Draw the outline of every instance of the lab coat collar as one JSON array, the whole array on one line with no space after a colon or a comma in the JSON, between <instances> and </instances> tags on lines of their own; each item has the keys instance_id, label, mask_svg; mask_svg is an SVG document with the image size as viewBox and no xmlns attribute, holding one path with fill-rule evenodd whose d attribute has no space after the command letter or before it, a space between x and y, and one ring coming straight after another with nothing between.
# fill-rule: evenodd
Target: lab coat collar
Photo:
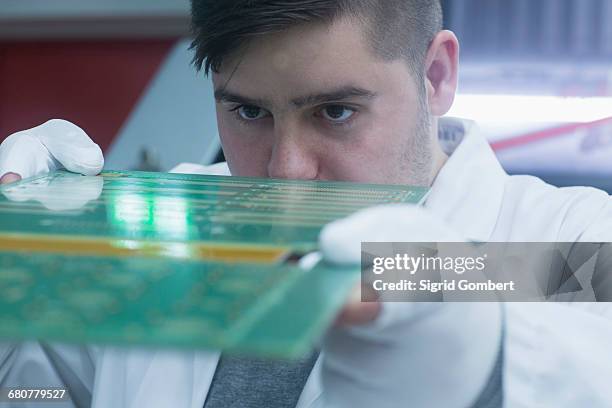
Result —
<instances>
[{"instance_id":1,"label":"lab coat collar","mask_svg":"<svg viewBox=\"0 0 612 408\"><path fill-rule=\"evenodd\" d=\"M474 122L452 118L441 118L439 124L439 136L442 147L450 157L435 179L424 206L449 223L451 227L471 241L484 242L489 240L495 227L500 211L503 199L505 182L509 176L502 168L488 142L482 135Z\"/></svg>"}]
</instances>

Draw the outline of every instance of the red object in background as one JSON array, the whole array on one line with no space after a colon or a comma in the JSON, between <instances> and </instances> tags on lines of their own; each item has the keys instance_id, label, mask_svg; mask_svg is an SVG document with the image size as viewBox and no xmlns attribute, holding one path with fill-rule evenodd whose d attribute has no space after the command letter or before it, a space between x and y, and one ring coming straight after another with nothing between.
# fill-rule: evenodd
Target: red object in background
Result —
<instances>
[{"instance_id":1,"label":"red object in background","mask_svg":"<svg viewBox=\"0 0 612 408\"><path fill-rule=\"evenodd\" d=\"M580 130L585 130L597 128L606 125L612 125L612 117L606 118L591 122L583 123L572 123L560 126L541 130L517 136L491 143L492 149L497 152L502 150L525 145L556 137L566 136Z\"/></svg>"},{"instance_id":2,"label":"red object in background","mask_svg":"<svg viewBox=\"0 0 612 408\"><path fill-rule=\"evenodd\" d=\"M31 42L0 42L0 141L15 132L33 127L53 118L62 118L73 122L81 127L105 150L109 146L176 40L171 38L162 40Z\"/></svg>"}]
</instances>

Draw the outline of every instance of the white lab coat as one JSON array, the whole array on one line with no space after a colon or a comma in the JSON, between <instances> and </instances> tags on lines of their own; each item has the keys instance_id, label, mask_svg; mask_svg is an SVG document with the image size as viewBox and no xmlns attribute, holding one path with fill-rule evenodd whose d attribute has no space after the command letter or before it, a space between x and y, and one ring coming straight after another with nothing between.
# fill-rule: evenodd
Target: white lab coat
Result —
<instances>
[{"instance_id":1,"label":"white lab coat","mask_svg":"<svg viewBox=\"0 0 612 408\"><path fill-rule=\"evenodd\" d=\"M381 406L397 407L420 406L442 407L465 406L475 399L488 376L496 355L501 321L497 308L504 309L505 343L504 369L505 407L612 407L612 304L586 304L502 304L440 304L444 311L418 325L399 317L381 329L377 325L340 332L343 342L324 349L307 382L298 403L298 408ZM508 175L503 171L486 141L470 124L464 123L466 135L439 174L427 199L425 207L466 238L479 241L612 241L612 201L606 193L590 188L557 189L533 177ZM88 346L24 344L0 344L0 385L5 386L68 386L78 400L87 400L90 392L93 407L202 407L219 359L219 351L178 351ZM205 167L185 164L175 168L177 172L229 174L226 164Z\"/></svg>"}]
</instances>

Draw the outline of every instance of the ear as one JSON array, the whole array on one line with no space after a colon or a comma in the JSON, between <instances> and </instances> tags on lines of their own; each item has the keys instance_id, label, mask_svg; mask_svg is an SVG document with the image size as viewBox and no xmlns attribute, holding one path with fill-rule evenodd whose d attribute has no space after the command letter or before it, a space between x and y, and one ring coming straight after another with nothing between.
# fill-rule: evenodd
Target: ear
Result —
<instances>
[{"instance_id":1,"label":"ear","mask_svg":"<svg viewBox=\"0 0 612 408\"><path fill-rule=\"evenodd\" d=\"M434 38L429 48L425 62L425 71L426 75L425 82L431 114L435 116L442 116L448 112L452 106L457 88L458 76L459 42L453 31L442 30Z\"/></svg>"}]
</instances>

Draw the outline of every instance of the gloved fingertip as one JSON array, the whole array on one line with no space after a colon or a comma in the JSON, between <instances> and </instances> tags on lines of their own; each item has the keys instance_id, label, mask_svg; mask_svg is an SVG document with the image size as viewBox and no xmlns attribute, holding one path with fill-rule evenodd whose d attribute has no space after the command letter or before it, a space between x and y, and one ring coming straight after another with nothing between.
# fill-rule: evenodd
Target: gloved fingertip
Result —
<instances>
[{"instance_id":1,"label":"gloved fingertip","mask_svg":"<svg viewBox=\"0 0 612 408\"><path fill-rule=\"evenodd\" d=\"M351 264L360 263L361 255L360 241L347 231L347 221L343 219L331 223L324 227L319 236L319 247L324 259L330 263L339 264Z\"/></svg>"},{"instance_id":2,"label":"gloved fingertip","mask_svg":"<svg viewBox=\"0 0 612 408\"><path fill-rule=\"evenodd\" d=\"M88 154L88 160L86 161L84 160L76 165L80 168L76 171L87 176L94 176L99 174L103 170L105 162L104 157L102 151L98 145L94 143L94 146L91 146L91 153Z\"/></svg>"},{"instance_id":3,"label":"gloved fingertip","mask_svg":"<svg viewBox=\"0 0 612 408\"><path fill-rule=\"evenodd\" d=\"M103 168L104 164L104 159L102 151L98 145L89 137L85 131L78 126L68 121L60 119L52 119L36 129L35 135L61 165L67 170L72 172L90 176L99 174Z\"/></svg>"},{"instance_id":4,"label":"gloved fingertip","mask_svg":"<svg viewBox=\"0 0 612 408\"><path fill-rule=\"evenodd\" d=\"M72 151L64 150L57 153L61 162L66 170L87 176L94 176L99 174L102 170L105 164L103 154L99 146L92 142L91 144L85 147L81 147L77 152L76 148Z\"/></svg>"}]
</instances>

